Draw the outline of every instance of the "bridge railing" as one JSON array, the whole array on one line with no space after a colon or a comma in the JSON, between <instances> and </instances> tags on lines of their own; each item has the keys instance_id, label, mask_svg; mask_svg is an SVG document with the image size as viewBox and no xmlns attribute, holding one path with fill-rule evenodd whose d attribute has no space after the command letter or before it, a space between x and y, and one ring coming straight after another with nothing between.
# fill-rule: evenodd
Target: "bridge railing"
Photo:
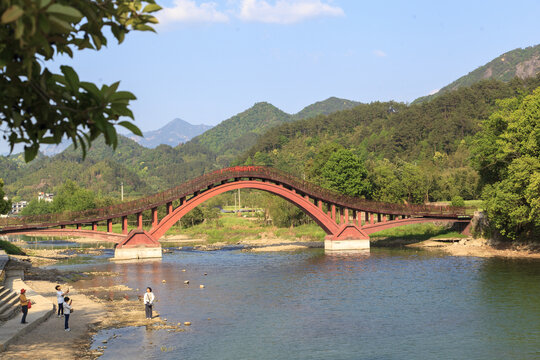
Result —
<instances>
[{"instance_id":1,"label":"bridge railing","mask_svg":"<svg viewBox=\"0 0 540 360\"><path fill-rule=\"evenodd\" d=\"M267 180L282 184L324 202L356 210L377 213L419 216L442 216L457 217L461 215L471 215L471 208L461 207L408 204L397 204L378 202L344 195L298 178L292 175L273 168L261 166L238 166L218 170L201 176L170 189L142 198L127 202L117 204L107 207L82 211L4 218L0 218L0 227L4 227L69 223L85 223L124 216L148 210L172 201L187 197L216 184L233 179L253 178Z\"/></svg>"}]
</instances>

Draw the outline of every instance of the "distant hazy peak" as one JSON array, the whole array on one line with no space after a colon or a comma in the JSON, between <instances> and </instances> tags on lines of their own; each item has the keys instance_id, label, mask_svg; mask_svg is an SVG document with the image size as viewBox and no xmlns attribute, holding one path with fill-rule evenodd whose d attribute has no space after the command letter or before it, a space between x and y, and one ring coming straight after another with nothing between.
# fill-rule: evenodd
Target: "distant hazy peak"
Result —
<instances>
[{"instance_id":1,"label":"distant hazy peak","mask_svg":"<svg viewBox=\"0 0 540 360\"><path fill-rule=\"evenodd\" d=\"M128 137L141 145L148 148L154 148L162 144L169 145L174 147L181 143L184 143L212 128L212 126L202 124L200 125L194 125L186 121L179 118L176 118L157 130L144 132L144 138L132 135Z\"/></svg>"}]
</instances>

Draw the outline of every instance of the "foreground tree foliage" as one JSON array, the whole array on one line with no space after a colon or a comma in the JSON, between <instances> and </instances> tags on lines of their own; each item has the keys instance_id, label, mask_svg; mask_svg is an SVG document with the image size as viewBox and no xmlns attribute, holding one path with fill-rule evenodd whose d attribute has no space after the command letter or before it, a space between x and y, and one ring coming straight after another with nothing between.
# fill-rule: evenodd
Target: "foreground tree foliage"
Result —
<instances>
[{"instance_id":1,"label":"foreground tree foliage","mask_svg":"<svg viewBox=\"0 0 540 360\"><path fill-rule=\"evenodd\" d=\"M481 175L482 181L486 184L483 191L483 197L490 222L498 232L510 239L537 238L540 233L540 88L537 88L532 94L524 97L512 98L499 101L499 110L494 113L484 122L482 130L476 137L473 149L474 162Z\"/></svg>"},{"instance_id":2,"label":"foreground tree foliage","mask_svg":"<svg viewBox=\"0 0 540 360\"><path fill-rule=\"evenodd\" d=\"M9 200L4 200L5 193L4 192L3 187L4 183L2 179L0 177L0 214L7 214L11 209L11 201Z\"/></svg>"},{"instance_id":3,"label":"foreground tree foliage","mask_svg":"<svg viewBox=\"0 0 540 360\"><path fill-rule=\"evenodd\" d=\"M120 44L131 30L154 31L150 24L157 23L157 19L150 14L160 9L154 0L44 0L37 1L22 0L0 0L0 113L0 128L4 131L3 138L8 141L12 149L18 143L24 144L25 162L34 159L38 152L40 144L59 144L64 136L70 138L76 146L81 146L84 155L93 140L103 133L106 144L115 148L117 144L115 125L120 125L141 136L140 131L131 121L120 120L124 117L134 118L128 106L130 101L136 98L131 92L118 91L119 82L99 87L92 83L81 81L75 70L68 66L61 66L61 74L55 74L47 68L48 62L58 55L74 56L74 51L88 49L100 50L108 41L104 33L109 29Z\"/></svg>"}]
</instances>

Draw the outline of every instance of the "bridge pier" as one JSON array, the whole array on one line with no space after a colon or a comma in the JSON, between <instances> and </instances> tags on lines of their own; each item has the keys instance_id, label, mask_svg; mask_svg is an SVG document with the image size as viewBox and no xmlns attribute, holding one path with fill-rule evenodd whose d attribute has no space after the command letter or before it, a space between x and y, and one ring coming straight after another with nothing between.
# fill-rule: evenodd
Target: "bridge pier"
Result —
<instances>
[{"instance_id":1,"label":"bridge pier","mask_svg":"<svg viewBox=\"0 0 540 360\"><path fill-rule=\"evenodd\" d=\"M125 239L117 244L115 248L115 254L113 260L143 259L152 258L162 258L162 248L160 243L146 231L139 229L133 229Z\"/></svg>"},{"instance_id":2,"label":"bridge pier","mask_svg":"<svg viewBox=\"0 0 540 360\"><path fill-rule=\"evenodd\" d=\"M325 252L341 251L365 251L370 249L370 240L368 235L358 226L352 223L343 223L334 235L328 235L325 240Z\"/></svg>"}]
</instances>

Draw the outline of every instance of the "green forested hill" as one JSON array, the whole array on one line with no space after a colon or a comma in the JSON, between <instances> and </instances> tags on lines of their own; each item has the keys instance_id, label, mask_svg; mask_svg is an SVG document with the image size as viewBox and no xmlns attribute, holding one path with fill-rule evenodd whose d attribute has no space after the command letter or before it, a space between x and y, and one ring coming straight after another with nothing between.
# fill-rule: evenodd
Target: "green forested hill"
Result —
<instances>
[{"instance_id":1,"label":"green forested hill","mask_svg":"<svg viewBox=\"0 0 540 360\"><path fill-rule=\"evenodd\" d=\"M523 48L520 48L504 53L488 63L463 76L450 84L442 88L435 94L418 98L412 104L428 101L450 91L455 90L461 87L466 87L483 80L490 79L499 80L507 82L516 77L523 79L534 77L540 73L540 45Z\"/></svg>"},{"instance_id":2,"label":"green forested hill","mask_svg":"<svg viewBox=\"0 0 540 360\"><path fill-rule=\"evenodd\" d=\"M469 164L469 147L470 137L479 131L482 120L487 119L496 108L497 99L526 95L540 85L540 76L523 80L516 78L509 82L488 80L444 94L429 102L408 106L393 102L365 104L326 116L320 116L281 125L267 131L251 149L239 157L238 163L273 166L309 180L320 181L320 171L328 157L340 148L344 148L366 163L374 189L371 195L375 200L390 201L408 201L421 202L431 200L448 200L455 196L471 199L478 196L479 175Z\"/></svg>"},{"instance_id":3,"label":"green forested hill","mask_svg":"<svg viewBox=\"0 0 540 360\"><path fill-rule=\"evenodd\" d=\"M269 103L263 102L259 102L247 110L234 116L202 134L194 138L191 142L201 146L218 155L216 159L217 163L225 165L239 153L247 149L254 144L258 136L266 130L272 127L292 120L292 116L282 111Z\"/></svg>"},{"instance_id":4,"label":"green forested hill","mask_svg":"<svg viewBox=\"0 0 540 360\"><path fill-rule=\"evenodd\" d=\"M323 101L317 102L306 107L294 115L295 120L305 119L319 115L327 115L338 111L350 109L361 104L358 102L352 101L335 97L331 97Z\"/></svg>"},{"instance_id":5,"label":"green forested hill","mask_svg":"<svg viewBox=\"0 0 540 360\"><path fill-rule=\"evenodd\" d=\"M224 121L217 126L186 143L173 148L167 145L161 145L153 149L148 149L125 137L119 135L119 143L116 151L105 145L102 139L95 140L86 158L82 160L80 150L70 147L58 155L51 157L41 155L29 164L25 164L21 156L0 157L0 178L4 178L6 192L11 197L17 195L23 199L31 199L37 191L51 191L68 179L74 180L86 188L109 195L119 195L120 183L124 182L124 191L127 196L138 196L166 189L207 172L230 165L231 161L255 144L259 136L271 127L295 120L295 115L290 115L267 103L258 103L249 109ZM304 117L307 113L314 114L343 109L351 106L353 102L346 100L331 98L305 108Z\"/></svg>"}]
</instances>

